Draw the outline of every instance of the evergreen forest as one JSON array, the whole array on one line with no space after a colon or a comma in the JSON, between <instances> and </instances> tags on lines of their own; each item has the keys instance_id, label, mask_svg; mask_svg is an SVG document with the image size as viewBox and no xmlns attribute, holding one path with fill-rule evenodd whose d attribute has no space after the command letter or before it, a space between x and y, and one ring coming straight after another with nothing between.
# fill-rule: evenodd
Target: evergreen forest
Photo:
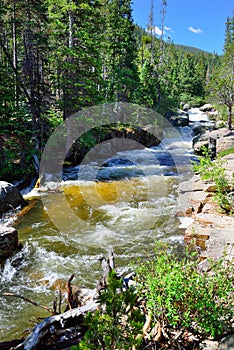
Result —
<instances>
[{"instance_id":1,"label":"evergreen forest","mask_svg":"<svg viewBox=\"0 0 234 350\"><path fill-rule=\"evenodd\" d=\"M167 111L176 109L183 103L188 103L192 106L199 106L210 99L219 104L224 104L231 119L233 102L234 40L234 17L227 18L226 33L223 56L173 44L170 39L156 38L153 29L154 25L153 10L149 15L148 31L142 29L133 22L131 0L80 0L0 0L0 175L1 179L11 181L21 178L31 178L38 170L34 160L39 160L45 144L55 128L74 113L85 107L117 101L129 102L148 107L164 115ZM161 25L163 30L167 1L162 1L161 8L162 18Z\"/></svg>"}]
</instances>

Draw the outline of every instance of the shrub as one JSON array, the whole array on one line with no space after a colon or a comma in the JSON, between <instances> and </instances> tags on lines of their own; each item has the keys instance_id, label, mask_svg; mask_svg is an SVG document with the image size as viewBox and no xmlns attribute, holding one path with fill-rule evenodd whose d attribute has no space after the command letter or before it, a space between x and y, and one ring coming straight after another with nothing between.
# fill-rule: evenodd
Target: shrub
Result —
<instances>
[{"instance_id":1,"label":"shrub","mask_svg":"<svg viewBox=\"0 0 234 350\"><path fill-rule=\"evenodd\" d=\"M224 167L225 162L220 157L213 161L211 159L210 154L208 149L204 147L203 150L203 156L199 158L199 163L194 162L193 170L199 172L202 180L208 180L214 182L216 186L216 190L214 198L220 207L227 212L233 213L233 209L231 201L228 195L230 191L234 186L234 174L231 182L227 176L226 171Z\"/></svg>"},{"instance_id":2,"label":"shrub","mask_svg":"<svg viewBox=\"0 0 234 350\"><path fill-rule=\"evenodd\" d=\"M157 248L156 254L154 259L142 264L137 268L138 284L138 293L142 294L146 301L146 305L148 312L152 314L154 320L162 325L176 329L188 330L206 337L208 336L217 337L230 327L230 320L233 315L233 266L224 267L221 260L217 262L211 261L213 273L200 273L197 268L198 260L196 253L190 255L186 252L185 257L179 259L175 253L170 253L166 244L160 244Z\"/></svg>"},{"instance_id":3,"label":"shrub","mask_svg":"<svg viewBox=\"0 0 234 350\"><path fill-rule=\"evenodd\" d=\"M99 310L94 313L88 313L83 322L88 329L83 340L76 346L71 347L71 350L122 349L130 349L134 346L139 346L142 340L142 329L144 317L137 306L137 295L130 289L122 290L122 280L118 278L115 271L112 271L109 275L106 288L100 295L101 310L103 307L103 311Z\"/></svg>"}]
</instances>

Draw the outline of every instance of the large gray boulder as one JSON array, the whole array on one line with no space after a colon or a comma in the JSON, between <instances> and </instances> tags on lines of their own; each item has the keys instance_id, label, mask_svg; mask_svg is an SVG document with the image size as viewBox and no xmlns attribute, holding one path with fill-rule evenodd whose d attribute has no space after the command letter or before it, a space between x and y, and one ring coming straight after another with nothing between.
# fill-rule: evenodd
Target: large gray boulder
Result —
<instances>
[{"instance_id":1,"label":"large gray boulder","mask_svg":"<svg viewBox=\"0 0 234 350\"><path fill-rule=\"evenodd\" d=\"M0 216L4 213L8 211L16 208L21 205L25 205L25 202L19 190L13 185L9 183L4 181L0 181Z\"/></svg>"},{"instance_id":2,"label":"large gray boulder","mask_svg":"<svg viewBox=\"0 0 234 350\"><path fill-rule=\"evenodd\" d=\"M13 255L13 253L20 249L22 246L18 241L18 233L16 229L12 227L8 227L3 225L4 226L0 226L0 263L1 263L8 258Z\"/></svg>"}]
</instances>

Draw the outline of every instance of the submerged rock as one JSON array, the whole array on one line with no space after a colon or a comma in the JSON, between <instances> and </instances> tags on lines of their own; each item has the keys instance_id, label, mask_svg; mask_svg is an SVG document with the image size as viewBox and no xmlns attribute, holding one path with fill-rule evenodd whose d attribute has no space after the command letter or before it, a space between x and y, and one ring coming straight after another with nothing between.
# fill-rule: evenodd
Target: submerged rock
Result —
<instances>
[{"instance_id":1,"label":"submerged rock","mask_svg":"<svg viewBox=\"0 0 234 350\"><path fill-rule=\"evenodd\" d=\"M18 189L13 185L9 183L4 181L0 181L0 216L4 213L10 210L14 209L21 205L25 204L23 197Z\"/></svg>"}]
</instances>

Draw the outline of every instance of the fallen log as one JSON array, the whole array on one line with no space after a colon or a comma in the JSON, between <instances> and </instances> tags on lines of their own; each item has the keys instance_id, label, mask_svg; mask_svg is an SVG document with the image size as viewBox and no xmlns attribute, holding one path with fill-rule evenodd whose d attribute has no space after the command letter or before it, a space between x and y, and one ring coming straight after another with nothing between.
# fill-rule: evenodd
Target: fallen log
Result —
<instances>
[{"instance_id":1,"label":"fallen log","mask_svg":"<svg viewBox=\"0 0 234 350\"><path fill-rule=\"evenodd\" d=\"M12 350L32 350L36 349L43 344L47 340L54 335L58 334L60 330L66 330L66 327L69 327L72 319L74 325L76 322L78 327L79 322L87 312L93 312L97 309L99 305L97 301L93 301L85 305L68 311L59 315L56 315L45 318L42 322L35 326L31 334L21 343L15 347L12 348Z\"/></svg>"},{"instance_id":2,"label":"fallen log","mask_svg":"<svg viewBox=\"0 0 234 350\"><path fill-rule=\"evenodd\" d=\"M23 342L23 339L16 339L14 340L3 342L0 343L0 350L9 350L13 348L13 347L18 345L19 344Z\"/></svg>"}]
</instances>

